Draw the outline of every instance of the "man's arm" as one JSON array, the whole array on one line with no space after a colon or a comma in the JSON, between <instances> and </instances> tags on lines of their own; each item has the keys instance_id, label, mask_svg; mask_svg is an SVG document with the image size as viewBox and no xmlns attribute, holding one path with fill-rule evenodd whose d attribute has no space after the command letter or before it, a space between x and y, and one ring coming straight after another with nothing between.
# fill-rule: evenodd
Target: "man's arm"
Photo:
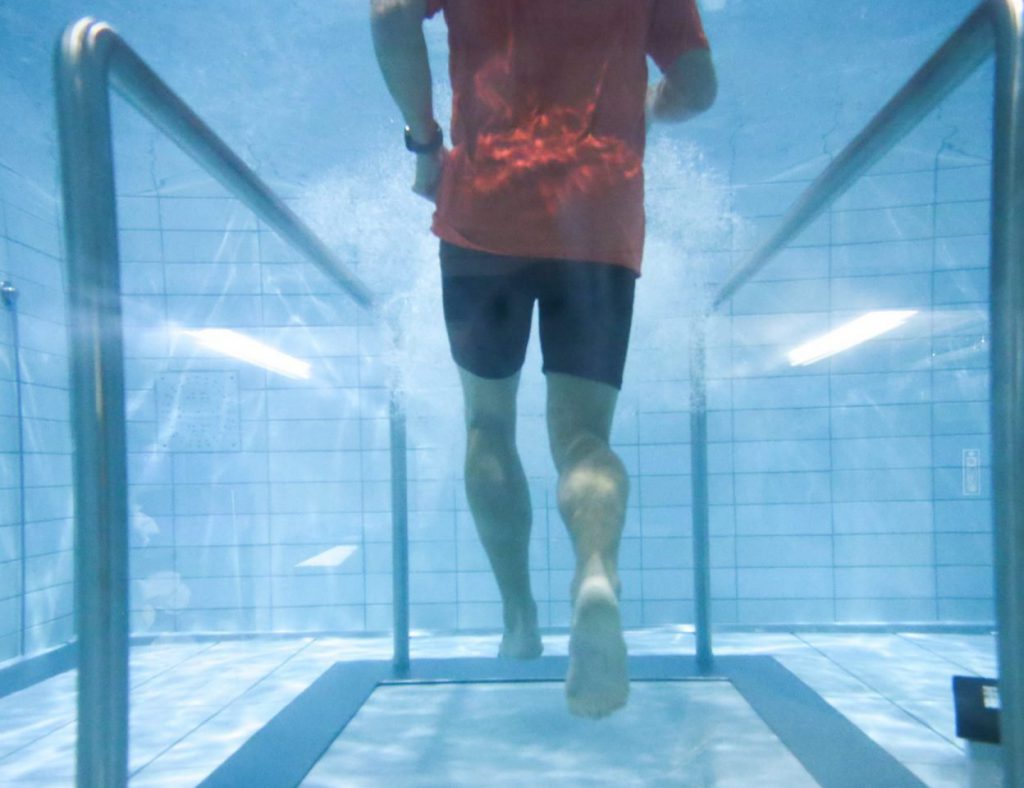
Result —
<instances>
[{"instance_id":1,"label":"man's arm","mask_svg":"<svg viewBox=\"0 0 1024 788\"><path fill-rule=\"evenodd\" d=\"M709 109L714 102L717 92L717 80L709 49L693 49L681 54L665 72L662 80L649 89L647 101L647 112L649 121L681 122L689 119Z\"/></svg>"},{"instance_id":2,"label":"man's arm","mask_svg":"<svg viewBox=\"0 0 1024 788\"><path fill-rule=\"evenodd\" d=\"M377 59L386 84L415 140L427 143L433 132L432 83L425 39L421 28L426 9L426 0L371 0L371 29Z\"/></svg>"},{"instance_id":3,"label":"man's arm","mask_svg":"<svg viewBox=\"0 0 1024 788\"><path fill-rule=\"evenodd\" d=\"M402 115L414 141L425 144L433 138L435 125L432 102L432 83L426 44L422 28L426 10L426 0L371 0L371 29L377 59L386 84ZM416 173L413 191L426 197L433 198L439 181L445 152L443 148L435 153L417 155Z\"/></svg>"}]
</instances>

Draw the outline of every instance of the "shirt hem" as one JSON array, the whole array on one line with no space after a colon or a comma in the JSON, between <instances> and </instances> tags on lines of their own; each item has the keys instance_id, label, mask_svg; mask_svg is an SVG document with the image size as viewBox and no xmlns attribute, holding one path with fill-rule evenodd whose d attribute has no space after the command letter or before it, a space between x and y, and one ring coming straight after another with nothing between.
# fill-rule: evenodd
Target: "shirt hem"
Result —
<instances>
[{"instance_id":1,"label":"shirt hem","mask_svg":"<svg viewBox=\"0 0 1024 788\"><path fill-rule=\"evenodd\" d=\"M610 254L595 250L580 249L579 253L567 254L564 248L552 246L525 244L513 246L496 243L478 243L467 238L455 229L445 224L435 217L431 230L435 236L449 243L491 254L542 259L556 259L616 265L631 270L639 277L641 273L642 258L633 260L632 256Z\"/></svg>"}]
</instances>

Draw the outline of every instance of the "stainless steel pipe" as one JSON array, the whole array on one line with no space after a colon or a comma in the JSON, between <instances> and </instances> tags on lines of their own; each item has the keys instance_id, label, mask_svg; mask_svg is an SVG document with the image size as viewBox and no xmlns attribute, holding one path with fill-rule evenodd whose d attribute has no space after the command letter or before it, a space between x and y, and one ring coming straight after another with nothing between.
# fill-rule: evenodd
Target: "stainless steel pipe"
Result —
<instances>
[{"instance_id":1,"label":"stainless steel pipe","mask_svg":"<svg viewBox=\"0 0 1024 788\"><path fill-rule=\"evenodd\" d=\"M410 667L410 630L408 506L407 456L406 433L406 414L400 394L392 388L389 417L390 435L392 533L392 561L393 657L392 664L396 675L407 675Z\"/></svg>"},{"instance_id":2,"label":"stainless steel pipe","mask_svg":"<svg viewBox=\"0 0 1024 788\"><path fill-rule=\"evenodd\" d=\"M77 785L82 786L124 786L127 780L128 705L129 567L124 383L118 240L109 101L112 86L312 263L338 283L360 306L371 306L371 294L278 197L159 78L107 24L84 18L65 29L56 54L55 75L64 206L73 430L75 441L76 603L79 660Z\"/></svg>"},{"instance_id":3,"label":"stainless steel pipe","mask_svg":"<svg viewBox=\"0 0 1024 788\"><path fill-rule=\"evenodd\" d=\"M706 321L695 320L692 325L690 371L690 421L692 544L694 571L695 636L697 667L702 674L712 673L714 663L711 624L710 541L710 519L708 457L706 351Z\"/></svg>"},{"instance_id":4,"label":"stainless steel pipe","mask_svg":"<svg viewBox=\"0 0 1024 788\"><path fill-rule=\"evenodd\" d=\"M56 70L67 273L68 329L71 372L72 426L75 443L75 573L78 646L78 722L77 785L86 788L127 784L129 587L128 519L123 354L119 285L119 259L108 90L106 74L112 38L89 20L83 20L64 32Z\"/></svg>"},{"instance_id":5,"label":"stainless steel pipe","mask_svg":"<svg viewBox=\"0 0 1024 788\"><path fill-rule=\"evenodd\" d=\"M1024 204L1024 34L1024 4L1019 0L994 1L997 63L996 73L991 230L991 410L993 445L994 552L999 654L999 685L1001 705L1001 732L1004 761L1004 781L1007 786L1024 786Z\"/></svg>"},{"instance_id":6,"label":"stainless steel pipe","mask_svg":"<svg viewBox=\"0 0 1024 788\"><path fill-rule=\"evenodd\" d=\"M750 254L737 268L713 299L712 309L719 307L841 195L869 168L883 156L991 55L993 47L992 3L981 4L904 86L842 151L797 200L783 218L775 232Z\"/></svg>"},{"instance_id":7,"label":"stainless steel pipe","mask_svg":"<svg viewBox=\"0 0 1024 788\"><path fill-rule=\"evenodd\" d=\"M803 193L782 220L778 229L745 259L712 300L712 310L727 301L913 127L995 51L996 57L992 196L991 303L992 337L991 374L991 427L993 438L994 556L998 637L1004 784L1024 787L1024 203L1024 0L988 0L980 4L944 44ZM694 433L692 440L703 445L693 447L696 503L696 480L702 477L706 496L706 470L698 471L698 458L706 453L706 436ZM706 537L707 524L697 522L702 510L694 506L694 537ZM706 389L703 377L690 383L699 391ZM703 363L694 374L703 376Z\"/></svg>"}]
</instances>

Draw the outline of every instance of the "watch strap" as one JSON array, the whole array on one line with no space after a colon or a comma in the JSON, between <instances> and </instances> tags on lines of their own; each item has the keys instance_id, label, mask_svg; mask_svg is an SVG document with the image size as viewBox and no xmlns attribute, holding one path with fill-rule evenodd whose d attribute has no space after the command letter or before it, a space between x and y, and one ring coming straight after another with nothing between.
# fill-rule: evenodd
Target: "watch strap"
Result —
<instances>
[{"instance_id":1,"label":"watch strap","mask_svg":"<svg viewBox=\"0 0 1024 788\"><path fill-rule=\"evenodd\" d=\"M404 134L406 150L418 154L427 154L434 153L442 147L444 139L443 131L440 126L435 120L433 132L431 139L424 143L417 142L412 136L410 128L406 125Z\"/></svg>"}]
</instances>

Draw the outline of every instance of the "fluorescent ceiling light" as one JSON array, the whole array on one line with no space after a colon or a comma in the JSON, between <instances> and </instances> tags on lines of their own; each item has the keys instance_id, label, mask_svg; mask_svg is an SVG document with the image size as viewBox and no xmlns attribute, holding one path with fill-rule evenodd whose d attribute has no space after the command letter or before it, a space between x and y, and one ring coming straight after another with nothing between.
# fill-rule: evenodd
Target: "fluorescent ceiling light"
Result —
<instances>
[{"instance_id":1,"label":"fluorescent ceiling light","mask_svg":"<svg viewBox=\"0 0 1024 788\"><path fill-rule=\"evenodd\" d=\"M338 566L350 557L357 549L355 545L340 545L322 552L303 561L297 564L296 567L331 567Z\"/></svg>"},{"instance_id":2,"label":"fluorescent ceiling light","mask_svg":"<svg viewBox=\"0 0 1024 788\"><path fill-rule=\"evenodd\" d=\"M311 365L307 362L289 355L239 332L227 329L199 329L197 330L182 330L183 333L209 349L285 376L298 379L309 379L311 375Z\"/></svg>"},{"instance_id":3,"label":"fluorescent ceiling light","mask_svg":"<svg viewBox=\"0 0 1024 788\"><path fill-rule=\"evenodd\" d=\"M824 335L809 341L790 351L787 355L791 366L799 366L808 365L844 351L878 336L906 323L919 310L885 310L869 312Z\"/></svg>"}]
</instances>

